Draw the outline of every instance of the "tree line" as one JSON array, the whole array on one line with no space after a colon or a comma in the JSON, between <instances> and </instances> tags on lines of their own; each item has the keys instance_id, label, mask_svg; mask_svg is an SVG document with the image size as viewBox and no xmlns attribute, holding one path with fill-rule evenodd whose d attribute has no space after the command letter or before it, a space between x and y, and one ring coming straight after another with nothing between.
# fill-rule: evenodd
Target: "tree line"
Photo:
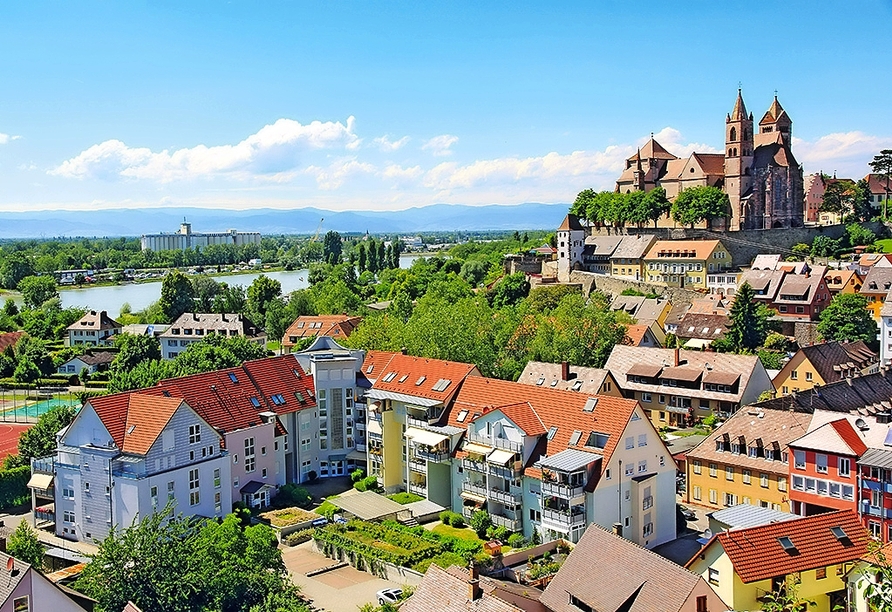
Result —
<instances>
[{"instance_id":1,"label":"tree line","mask_svg":"<svg viewBox=\"0 0 892 612\"><path fill-rule=\"evenodd\" d=\"M640 228L652 221L656 227L659 219L668 213L679 224L692 226L705 220L728 217L730 213L730 204L727 196L720 188L709 186L697 186L682 190L670 204L663 187L658 187L650 191L635 191L624 193L612 191L604 191L596 192L589 188L579 193L570 210L572 214L589 221L598 227L608 223L614 227L624 227L628 225L634 225Z\"/></svg>"}]
</instances>

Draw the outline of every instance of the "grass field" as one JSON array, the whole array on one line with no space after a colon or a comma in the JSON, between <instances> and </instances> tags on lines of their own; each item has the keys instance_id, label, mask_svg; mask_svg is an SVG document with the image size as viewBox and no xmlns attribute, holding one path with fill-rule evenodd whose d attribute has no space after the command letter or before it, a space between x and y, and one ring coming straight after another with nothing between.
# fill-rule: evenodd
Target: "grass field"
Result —
<instances>
[{"instance_id":1,"label":"grass field","mask_svg":"<svg viewBox=\"0 0 892 612\"><path fill-rule=\"evenodd\" d=\"M888 253L892 252L892 239L882 239L876 241L876 244L882 248L884 253Z\"/></svg>"},{"instance_id":2,"label":"grass field","mask_svg":"<svg viewBox=\"0 0 892 612\"><path fill-rule=\"evenodd\" d=\"M452 536L463 540L483 542L471 528L457 528L449 525L439 524L432 528L431 531L443 536Z\"/></svg>"}]
</instances>

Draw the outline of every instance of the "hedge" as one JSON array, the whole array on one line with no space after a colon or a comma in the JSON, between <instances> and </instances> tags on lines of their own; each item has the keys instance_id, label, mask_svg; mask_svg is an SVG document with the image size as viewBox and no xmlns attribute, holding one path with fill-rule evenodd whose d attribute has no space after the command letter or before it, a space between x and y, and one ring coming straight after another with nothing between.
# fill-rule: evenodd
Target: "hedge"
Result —
<instances>
[{"instance_id":1,"label":"hedge","mask_svg":"<svg viewBox=\"0 0 892 612\"><path fill-rule=\"evenodd\" d=\"M27 503L30 499L30 493L27 486L31 474L30 470L30 466L23 466L7 470L0 470L0 510L6 510Z\"/></svg>"}]
</instances>

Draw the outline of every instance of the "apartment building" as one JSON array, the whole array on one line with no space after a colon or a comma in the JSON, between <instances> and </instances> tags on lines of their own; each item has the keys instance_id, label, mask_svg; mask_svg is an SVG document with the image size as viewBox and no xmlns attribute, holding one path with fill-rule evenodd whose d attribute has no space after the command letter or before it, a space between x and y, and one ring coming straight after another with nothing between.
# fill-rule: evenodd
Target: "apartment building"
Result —
<instances>
[{"instance_id":1,"label":"apartment building","mask_svg":"<svg viewBox=\"0 0 892 612\"><path fill-rule=\"evenodd\" d=\"M656 236L644 234L646 235L630 235L624 236L610 257L610 274L615 277L638 281L644 279L643 259L655 240Z\"/></svg>"},{"instance_id":2,"label":"apartment building","mask_svg":"<svg viewBox=\"0 0 892 612\"><path fill-rule=\"evenodd\" d=\"M650 548L675 538L675 467L671 455L638 402L614 397L593 395L481 377L467 376L441 423L464 432L463 441L452 462L453 510L469 516L479 507L487 510L496 524L529 536L536 532L544 540L563 538L576 543L588 525L594 523L609 528L619 522L625 538Z\"/></svg>"},{"instance_id":3,"label":"apartment building","mask_svg":"<svg viewBox=\"0 0 892 612\"><path fill-rule=\"evenodd\" d=\"M110 317L106 311L100 311L90 310L82 317L67 328L66 346L86 345L91 346L109 346L113 344L112 337L122 332L122 325Z\"/></svg>"},{"instance_id":4,"label":"apartment building","mask_svg":"<svg viewBox=\"0 0 892 612\"><path fill-rule=\"evenodd\" d=\"M773 390L771 380L757 356L725 353L707 353L690 350L652 348L617 345L613 349L604 367L613 374L625 397L639 401L656 427L681 426L698 421L714 413L728 415L735 412L742 406L755 402L761 393Z\"/></svg>"},{"instance_id":5,"label":"apartment building","mask_svg":"<svg viewBox=\"0 0 892 612\"><path fill-rule=\"evenodd\" d=\"M661 327L665 326L667 318L672 308L672 304L666 298L647 298L643 296L627 296L617 295L611 300L610 307L612 311L621 311L627 314L639 324L647 324L656 323Z\"/></svg>"},{"instance_id":6,"label":"apartment building","mask_svg":"<svg viewBox=\"0 0 892 612\"><path fill-rule=\"evenodd\" d=\"M849 269L840 269L838 270L828 269L825 275L826 284L832 298L841 293L858 293L863 284L863 280L857 270Z\"/></svg>"},{"instance_id":7,"label":"apartment building","mask_svg":"<svg viewBox=\"0 0 892 612\"><path fill-rule=\"evenodd\" d=\"M196 313L184 313L164 332L158 336L161 346L162 359L171 360L175 358L193 343L199 342L209 335L216 334L228 337L241 336L265 348L267 339L265 332L240 314Z\"/></svg>"},{"instance_id":8,"label":"apartment building","mask_svg":"<svg viewBox=\"0 0 892 612\"><path fill-rule=\"evenodd\" d=\"M837 342L833 341L800 348L774 378L773 383L778 392L784 395L839 381L845 378L873 373L879 370L879 356L875 353L863 342Z\"/></svg>"},{"instance_id":9,"label":"apartment building","mask_svg":"<svg viewBox=\"0 0 892 612\"><path fill-rule=\"evenodd\" d=\"M707 290L707 273L723 271L732 268L732 258L726 247L719 240L686 240L682 241L656 240L643 258L645 282L683 288Z\"/></svg>"},{"instance_id":10,"label":"apartment building","mask_svg":"<svg viewBox=\"0 0 892 612\"><path fill-rule=\"evenodd\" d=\"M88 399L69 427L60 434L54 457L33 460L33 482L40 476L50 477L54 491L55 534L65 539L90 542L104 539L114 527L124 527L173 503L175 511L194 516L221 517L232 510L230 458L221 434L181 397L169 397L133 392ZM50 483L34 482L30 485L48 489Z\"/></svg>"},{"instance_id":11,"label":"apartment building","mask_svg":"<svg viewBox=\"0 0 892 612\"><path fill-rule=\"evenodd\" d=\"M884 299L883 305L880 310L879 328L878 337L880 347L880 363L885 367L892 364L892 298L887 294Z\"/></svg>"},{"instance_id":12,"label":"apartment building","mask_svg":"<svg viewBox=\"0 0 892 612\"><path fill-rule=\"evenodd\" d=\"M803 262L779 262L769 263L768 257L759 262L757 258L751 269L742 273L739 281L740 285L747 283L753 288L755 294L754 299L775 311L780 319L790 322L816 320L821 312L830 303L831 293L824 277L827 271L826 266L815 265L811 266Z\"/></svg>"},{"instance_id":13,"label":"apartment building","mask_svg":"<svg viewBox=\"0 0 892 612\"><path fill-rule=\"evenodd\" d=\"M623 397L612 374L605 369L575 366L565 362L558 364L533 361L529 361L522 372L517 382L523 384L541 387L576 391L580 393Z\"/></svg>"},{"instance_id":14,"label":"apartment building","mask_svg":"<svg viewBox=\"0 0 892 612\"><path fill-rule=\"evenodd\" d=\"M884 444L884 448L870 448L858 459L858 467L861 485L859 511L865 526L869 531L872 537L887 543L892 542L892 448Z\"/></svg>"},{"instance_id":15,"label":"apartment building","mask_svg":"<svg viewBox=\"0 0 892 612\"><path fill-rule=\"evenodd\" d=\"M812 418L811 414L780 409L768 409L754 406L740 410L703 440L698 446L687 453L686 470L686 503L717 509L746 504L783 511L790 510L789 460L790 456L789 443L807 433Z\"/></svg>"}]
</instances>

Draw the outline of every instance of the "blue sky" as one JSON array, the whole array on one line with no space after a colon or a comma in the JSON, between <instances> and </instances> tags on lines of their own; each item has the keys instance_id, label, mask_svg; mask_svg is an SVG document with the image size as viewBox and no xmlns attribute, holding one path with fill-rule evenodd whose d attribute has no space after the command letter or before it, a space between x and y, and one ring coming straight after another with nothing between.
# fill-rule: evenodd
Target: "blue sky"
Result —
<instances>
[{"instance_id":1,"label":"blue sky","mask_svg":"<svg viewBox=\"0 0 892 612\"><path fill-rule=\"evenodd\" d=\"M732 109L738 81L757 122L770 104L775 89L793 121L794 153L807 172L822 171L860 178L878 149L892 147L888 78L892 60L892 1L818 2L448 2L48 2L22 1L0 2L0 211L179 206L238 208L398 209L441 202L467 204L572 201L581 188L611 188L624 160L651 132L675 154L722 149L724 115Z\"/></svg>"}]
</instances>

